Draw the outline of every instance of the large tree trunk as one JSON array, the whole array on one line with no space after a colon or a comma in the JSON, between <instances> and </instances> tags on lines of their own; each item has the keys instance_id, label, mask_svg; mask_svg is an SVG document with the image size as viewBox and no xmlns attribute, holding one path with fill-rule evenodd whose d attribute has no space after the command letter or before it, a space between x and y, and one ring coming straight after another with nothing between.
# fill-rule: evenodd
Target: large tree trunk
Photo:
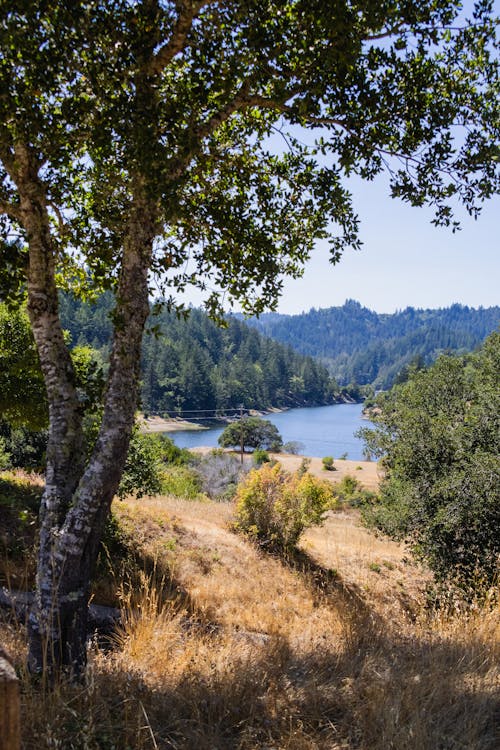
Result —
<instances>
[{"instance_id":1,"label":"large tree trunk","mask_svg":"<svg viewBox=\"0 0 500 750\"><path fill-rule=\"evenodd\" d=\"M40 510L40 540L35 601L28 622L29 644L28 666L32 672L53 674L62 668L76 675L80 674L86 663L87 615L91 576L95 565L103 527L125 463L137 402L141 341L148 310L148 278L155 228L155 211L146 197L141 182L136 184L123 252L114 319L114 336L102 423L93 453L86 467L82 463L82 416L74 384L74 372L60 325L55 277L55 256L43 186L28 150L18 146L17 152L16 173L24 224L29 240L28 308L47 388L49 407L49 438L47 456L46 486Z\"/></svg>"}]
</instances>

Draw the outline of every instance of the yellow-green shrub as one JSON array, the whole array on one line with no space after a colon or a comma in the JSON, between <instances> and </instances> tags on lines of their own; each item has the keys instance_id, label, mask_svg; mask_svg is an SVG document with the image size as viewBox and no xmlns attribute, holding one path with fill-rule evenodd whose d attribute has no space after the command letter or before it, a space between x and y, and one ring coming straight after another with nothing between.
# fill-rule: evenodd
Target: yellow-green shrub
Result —
<instances>
[{"instance_id":1,"label":"yellow-green shrub","mask_svg":"<svg viewBox=\"0 0 500 750\"><path fill-rule=\"evenodd\" d=\"M265 464L259 469L252 470L238 487L236 498L237 527L244 532L253 535L261 544L289 549L296 545L301 534L307 527L321 524L328 509L332 507L334 501L332 487L328 482L315 478L309 472L292 474L283 470L279 464L272 466Z\"/></svg>"}]
</instances>

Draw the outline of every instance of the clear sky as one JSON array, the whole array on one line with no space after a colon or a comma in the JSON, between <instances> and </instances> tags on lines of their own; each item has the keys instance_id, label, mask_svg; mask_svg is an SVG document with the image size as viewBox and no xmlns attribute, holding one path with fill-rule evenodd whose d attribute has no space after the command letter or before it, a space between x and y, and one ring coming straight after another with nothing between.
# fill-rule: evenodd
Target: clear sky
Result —
<instances>
[{"instance_id":1,"label":"clear sky","mask_svg":"<svg viewBox=\"0 0 500 750\"><path fill-rule=\"evenodd\" d=\"M450 229L438 228L431 224L433 213L429 208L414 208L389 197L386 180L382 178L372 183L356 182L353 186L354 203L361 222L362 251L347 251L338 265L332 266L328 261L328 246L319 242L302 279L286 281L278 310L283 313L293 314L315 308L342 305L346 299L353 299L378 312L390 312L410 306L425 308L446 307L456 302L474 307L500 305L500 198L487 202L478 221L461 215L463 229L453 234Z\"/></svg>"},{"instance_id":2,"label":"clear sky","mask_svg":"<svg viewBox=\"0 0 500 750\"><path fill-rule=\"evenodd\" d=\"M500 305L500 200L498 196L485 204L478 220L471 219L464 210L459 214L462 230L454 233L448 228L436 227L431 223L434 213L429 207L415 208L390 197L387 177L381 176L373 182L351 181L354 204L360 219L363 248L359 251L346 251L338 265L329 264L327 242L318 242L302 278L295 280L286 280L277 312L295 314L314 308L323 308L342 305L346 299L353 299L372 310L390 313L409 306L420 308L439 308L458 303L472 307ZM201 303L202 295L191 291L184 300L197 306Z\"/></svg>"}]
</instances>

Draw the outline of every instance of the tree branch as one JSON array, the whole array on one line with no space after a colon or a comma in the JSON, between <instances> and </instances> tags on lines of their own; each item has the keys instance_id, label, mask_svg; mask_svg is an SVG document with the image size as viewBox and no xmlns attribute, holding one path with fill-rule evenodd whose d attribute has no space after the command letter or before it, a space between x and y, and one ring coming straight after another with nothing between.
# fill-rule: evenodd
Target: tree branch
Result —
<instances>
[{"instance_id":1,"label":"tree branch","mask_svg":"<svg viewBox=\"0 0 500 750\"><path fill-rule=\"evenodd\" d=\"M59 235L63 238L67 233L68 227L65 221L61 211L57 205L53 201L48 201L47 206L51 208L54 213L58 223Z\"/></svg>"},{"instance_id":2,"label":"tree branch","mask_svg":"<svg viewBox=\"0 0 500 750\"><path fill-rule=\"evenodd\" d=\"M9 201L1 200L0 198L0 213L6 214L12 219L19 221L21 220L21 211L19 206L11 203Z\"/></svg>"},{"instance_id":3,"label":"tree branch","mask_svg":"<svg viewBox=\"0 0 500 750\"><path fill-rule=\"evenodd\" d=\"M179 178L190 161L200 149L202 141L224 123L228 121L234 113L244 111L254 107L259 107L265 109L273 109L279 112L292 112L291 108L285 104L258 94L251 94L250 89L252 82L250 78L242 83L238 92L231 101L214 114L205 122L200 124L193 129L191 140L196 144L183 156L178 158L170 171L171 180ZM298 93L299 89L287 91L286 101Z\"/></svg>"},{"instance_id":4,"label":"tree branch","mask_svg":"<svg viewBox=\"0 0 500 750\"><path fill-rule=\"evenodd\" d=\"M157 74L161 73L174 57L184 49L189 32L191 29L193 21L204 7L212 3L214 0L187 0L182 4L178 18L174 26L171 37L167 43L161 47L152 60L149 67L149 72L153 74Z\"/></svg>"}]
</instances>

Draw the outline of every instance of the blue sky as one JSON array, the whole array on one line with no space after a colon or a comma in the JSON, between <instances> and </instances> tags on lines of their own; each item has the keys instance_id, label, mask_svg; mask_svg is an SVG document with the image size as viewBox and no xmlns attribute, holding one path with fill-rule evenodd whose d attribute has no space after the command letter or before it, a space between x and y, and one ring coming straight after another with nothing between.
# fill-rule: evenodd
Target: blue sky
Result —
<instances>
[{"instance_id":1,"label":"blue sky","mask_svg":"<svg viewBox=\"0 0 500 750\"><path fill-rule=\"evenodd\" d=\"M466 214L460 214L463 229L453 234L450 229L434 227L431 223L433 212L427 208L414 208L389 197L386 179L382 177L371 183L357 182L353 184L354 203L361 221L362 251L347 251L338 265L332 266L328 261L328 246L319 242L302 279L286 281L278 310L283 313L294 314L308 309L341 305L349 297L378 312L390 312L410 306L426 308L446 307L456 302L474 307L500 305L500 201L498 197L484 205L482 214L476 222Z\"/></svg>"},{"instance_id":2,"label":"blue sky","mask_svg":"<svg viewBox=\"0 0 500 750\"><path fill-rule=\"evenodd\" d=\"M318 242L301 279L285 281L277 312L296 315L311 308L323 308L342 305L346 299L354 299L372 310L390 313L409 306L420 308L438 308L457 303L474 307L500 305L500 200L499 196L484 204L480 217L475 221L464 211L457 211L463 229L454 233L448 228L436 227L431 223L434 213L429 207L415 208L390 197L387 176L382 175L370 183L357 179L351 181L354 205L360 219L363 248L359 251L346 251L336 267L329 264L328 242ZM201 305L202 295L192 290L183 301Z\"/></svg>"}]
</instances>

